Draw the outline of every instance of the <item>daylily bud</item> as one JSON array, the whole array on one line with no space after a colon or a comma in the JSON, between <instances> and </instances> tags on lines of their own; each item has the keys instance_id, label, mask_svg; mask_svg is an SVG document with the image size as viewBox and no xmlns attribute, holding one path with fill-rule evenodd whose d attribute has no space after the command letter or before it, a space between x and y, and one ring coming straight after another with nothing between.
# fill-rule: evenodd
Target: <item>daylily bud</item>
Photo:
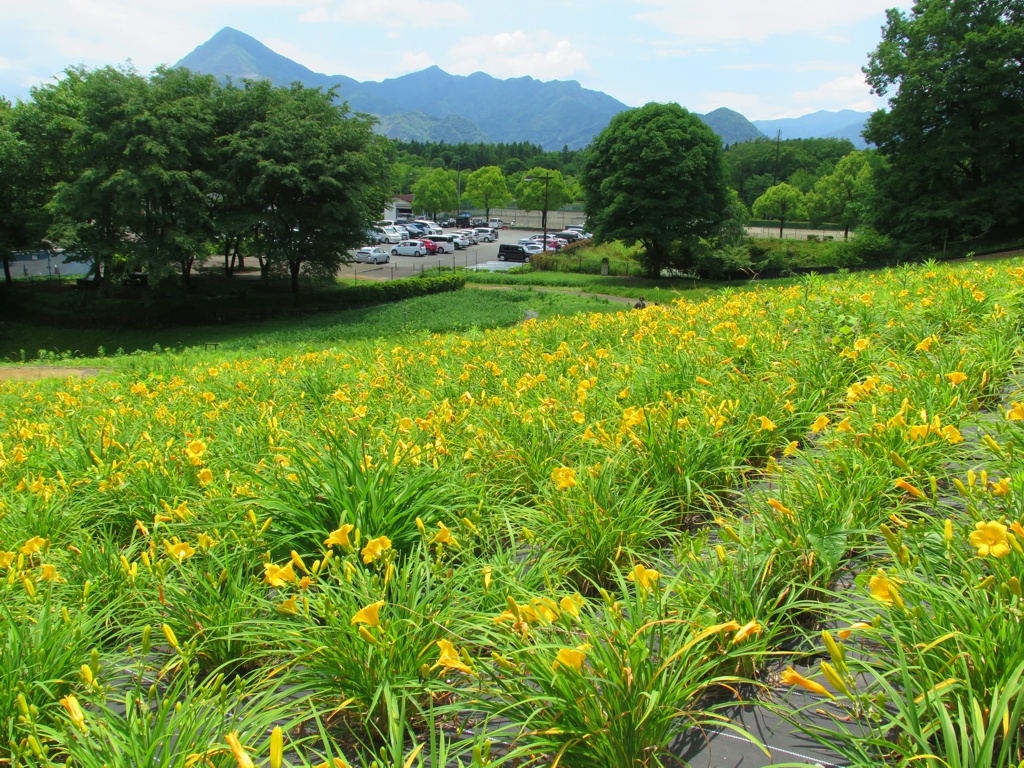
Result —
<instances>
[{"instance_id":1,"label":"daylily bud","mask_svg":"<svg viewBox=\"0 0 1024 768\"><path fill-rule=\"evenodd\" d=\"M835 641L827 630L822 630L822 638L833 662L840 670L845 670L845 656L844 649L838 644Z\"/></svg>"},{"instance_id":2,"label":"daylily bud","mask_svg":"<svg viewBox=\"0 0 1024 768\"><path fill-rule=\"evenodd\" d=\"M270 742L270 768L281 768L283 757L283 732L280 726L276 726L271 733Z\"/></svg>"},{"instance_id":3,"label":"daylily bud","mask_svg":"<svg viewBox=\"0 0 1024 768\"><path fill-rule=\"evenodd\" d=\"M149 653L151 649L151 641L150 639L152 626L148 625L143 628L142 635L142 654L145 655Z\"/></svg>"},{"instance_id":4,"label":"daylily bud","mask_svg":"<svg viewBox=\"0 0 1024 768\"><path fill-rule=\"evenodd\" d=\"M850 696L849 690L842 678L832 666L823 661L820 665L821 670L828 682L836 689L846 695Z\"/></svg>"},{"instance_id":5,"label":"daylily bud","mask_svg":"<svg viewBox=\"0 0 1024 768\"><path fill-rule=\"evenodd\" d=\"M162 624L162 630L165 638L170 646L175 650L180 651L180 645L172 628L166 624Z\"/></svg>"}]
</instances>

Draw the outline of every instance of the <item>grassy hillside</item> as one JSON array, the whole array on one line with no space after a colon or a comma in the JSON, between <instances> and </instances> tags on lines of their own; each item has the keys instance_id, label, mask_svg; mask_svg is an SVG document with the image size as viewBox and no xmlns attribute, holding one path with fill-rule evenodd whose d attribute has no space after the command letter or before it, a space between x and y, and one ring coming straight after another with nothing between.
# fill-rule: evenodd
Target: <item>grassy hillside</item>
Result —
<instances>
[{"instance_id":1,"label":"grassy hillside","mask_svg":"<svg viewBox=\"0 0 1024 768\"><path fill-rule=\"evenodd\" d=\"M84 765L371 765L413 765L650 766L672 763L672 751L726 725L742 697L804 722L793 707L826 712L830 760L860 766L941 764L933 755L965 755L960 765L1012 765L1024 758L1024 636L1019 630L1024 531L1024 404L1016 375L1022 356L1024 266L928 266L735 292L643 310L553 318L496 330L346 343L339 338L281 337L250 351L143 355L95 379L0 384L0 713L15 763Z\"/></svg>"}]
</instances>

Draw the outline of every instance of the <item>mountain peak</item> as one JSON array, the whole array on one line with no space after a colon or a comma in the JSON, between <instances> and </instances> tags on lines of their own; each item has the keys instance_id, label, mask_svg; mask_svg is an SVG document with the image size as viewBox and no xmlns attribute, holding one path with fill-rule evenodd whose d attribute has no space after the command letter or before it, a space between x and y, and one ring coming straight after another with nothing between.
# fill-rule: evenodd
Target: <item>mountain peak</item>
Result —
<instances>
[{"instance_id":1,"label":"mountain peak","mask_svg":"<svg viewBox=\"0 0 1024 768\"><path fill-rule=\"evenodd\" d=\"M175 65L199 72L213 74L221 78L228 77L234 80L253 79L268 79L276 85L288 85L296 81L307 83L318 77L316 73L286 57L275 52L255 38L231 27L224 27L207 41L198 46Z\"/></svg>"}]
</instances>

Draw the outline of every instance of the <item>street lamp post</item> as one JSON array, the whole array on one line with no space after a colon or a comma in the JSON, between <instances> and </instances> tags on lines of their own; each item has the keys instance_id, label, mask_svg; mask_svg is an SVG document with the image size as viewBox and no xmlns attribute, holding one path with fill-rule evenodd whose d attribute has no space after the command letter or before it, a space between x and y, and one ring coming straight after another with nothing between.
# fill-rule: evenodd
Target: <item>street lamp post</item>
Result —
<instances>
[{"instance_id":1,"label":"street lamp post","mask_svg":"<svg viewBox=\"0 0 1024 768\"><path fill-rule=\"evenodd\" d=\"M543 251L547 252L547 213L549 197L549 183L554 177L548 175L540 177L525 177L522 181L531 182L535 180L543 181L545 185L544 198L544 203L542 213L543 240L542 245Z\"/></svg>"}]
</instances>

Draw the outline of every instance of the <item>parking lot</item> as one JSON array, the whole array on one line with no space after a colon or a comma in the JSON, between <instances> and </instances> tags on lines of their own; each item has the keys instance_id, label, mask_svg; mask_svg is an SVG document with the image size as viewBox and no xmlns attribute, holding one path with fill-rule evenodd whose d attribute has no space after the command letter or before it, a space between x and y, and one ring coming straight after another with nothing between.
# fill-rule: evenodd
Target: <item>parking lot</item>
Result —
<instances>
[{"instance_id":1,"label":"parking lot","mask_svg":"<svg viewBox=\"0 0 1024 768\"><path fill-rule=\"evenodd\" d=\"M420 257L404 256L392 256L389 263L378 265L355 263L343 267L339 273L340 278L350 277L357 279L389 280L409 277L439 266L450 268L457 267L495 271L523 265L521 262L502 262L497 259L498 245L502 243L515 244L520 239L540 232L540 230L499 230L499 240L494 243L481 243L450 254L437 254ZM392 246L382 243L380 247L390 252Z\"/></svg>"}]
</instances>

